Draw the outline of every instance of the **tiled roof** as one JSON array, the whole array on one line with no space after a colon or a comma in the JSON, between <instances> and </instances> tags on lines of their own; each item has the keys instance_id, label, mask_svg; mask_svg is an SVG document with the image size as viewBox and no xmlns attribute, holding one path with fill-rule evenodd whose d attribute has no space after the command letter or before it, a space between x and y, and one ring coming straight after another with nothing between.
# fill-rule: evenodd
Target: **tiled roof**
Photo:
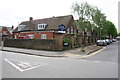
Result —
<instances>
[{"instance_id":1,"label":"tiled roof","mask_svg":"<svg viewBox=\"0 0 120 80\"><path fill-rule=\"evenodd\" d=\"M1 32L3 28L6 28L12 35L12 31L13 31L11 27L1 26L0 25L0 30Z\"/></svg>"},{"instance_id":2,"label":"tiled roof","mask_svg":"<svg viewBox=\"0 0 120 80\"><path fill-rule=\"evenodd\" d=\"M58 25L62 24L66 26L68 26L68 24L69 24L71 19L73 19L73 16L72 15L68 15L66 16L52 17L50 18L40 19L29 21L22 22L20 25L26 25L26 27L21 31L30 30L38 30L38 24L47 24L46 28L44 29L58 29ZM18 30L18 26L17 28L12 32L17 32Z\"/></svg>"}]
</instances>

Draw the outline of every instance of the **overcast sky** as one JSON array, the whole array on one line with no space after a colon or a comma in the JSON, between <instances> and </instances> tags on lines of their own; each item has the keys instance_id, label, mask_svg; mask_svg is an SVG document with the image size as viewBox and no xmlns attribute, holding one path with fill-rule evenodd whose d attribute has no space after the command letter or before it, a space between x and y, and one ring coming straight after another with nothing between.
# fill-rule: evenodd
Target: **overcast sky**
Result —
<instances>
[{"instance_id":1,"label":"overcast sky","mask_svg":"<svg viewBox=\"0 0 120 80\"><path fill-rule=\"evenodd\" d=\"M83 2L87 2L93 6L97 6L101 11L102 9L102 13L105 13L106 17L107 15L107 20L109 20L113 22L118 29L118 3L120 0L1 0L0 3L0 26L7 26L9 27L13 25L16 27L20 22L29 20L29 17L33 17L33 19L37 19L46 18L54 16L61 16L68 15L72 14L71 9L72 4L76 2L80 3ZM74 18L75 19L76 19L75 15Z\"/></svg>"}]
</instances>

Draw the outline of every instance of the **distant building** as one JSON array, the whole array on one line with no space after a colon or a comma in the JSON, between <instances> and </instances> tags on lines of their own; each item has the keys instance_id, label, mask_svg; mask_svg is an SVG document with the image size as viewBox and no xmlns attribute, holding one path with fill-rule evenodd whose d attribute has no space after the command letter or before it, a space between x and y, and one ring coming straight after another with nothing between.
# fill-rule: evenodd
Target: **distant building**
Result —
<instances>
[{"instance_id":1,"label":"distant building","mask_svg":"<svg viewBox=\"0 0 120 80\"><path fill-rule=\"evenodd\" d=\"M72 15L69 15L65 16L54 17L42 19L33 20L33 19L34 18L30 17L29 21L25 21L20 23L17 28L13 31L14 38L17 39L53 39L54 37L54 33L58 33L69 34L76 33L76 28L74 20Z\"/></svg>"},{"instance_id":2,"label":"distant building","mask_svg":"<svg viewBox=\"0 0 120 80\"><path fill-rule=\"evenodd\" d=\"M12 32L14 28L12 25L12 27L0 26L0 37L2 37L2 39L7 38L12 38L13 37Z\"/></svg>"}]
</instances>

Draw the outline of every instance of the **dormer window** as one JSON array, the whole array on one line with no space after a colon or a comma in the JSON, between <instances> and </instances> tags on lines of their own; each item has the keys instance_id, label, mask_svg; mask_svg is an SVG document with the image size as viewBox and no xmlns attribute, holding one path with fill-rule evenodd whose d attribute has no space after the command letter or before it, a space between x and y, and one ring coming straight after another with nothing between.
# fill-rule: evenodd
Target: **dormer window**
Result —
<instances>
[{"instance_id":1,"label":"dormer window","mask_svg":"<svg viewBox=\"0 0 120 80\"><path fill-rule=\"evenodd\" d=\"M23 30L26 26L27 25L19 25L18 27L18 31L19 31Z\"/></svg>"},{"instance_id":2,"label":"dormer window","mask_svg":"<svg viewBox=\"0 0 120 80\"><path fill-rule=\"evenodd\" d=\"M48 25L46 24L38 24L38 29L46 29L44 28Z\"/></svg>"}]
</instances>

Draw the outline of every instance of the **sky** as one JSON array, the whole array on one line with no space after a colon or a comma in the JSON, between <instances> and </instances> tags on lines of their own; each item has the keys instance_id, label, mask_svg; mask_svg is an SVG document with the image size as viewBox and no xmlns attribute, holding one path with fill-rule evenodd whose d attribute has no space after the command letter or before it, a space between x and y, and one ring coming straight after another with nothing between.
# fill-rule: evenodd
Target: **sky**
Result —
<instances>
[{"instance_id":1,"label":"sky","mask_svg":"<svg viewBox=\"0 0 120 80\"><path fill-rule=\"evenodd\" d=\"M59 16L70 15L72 14L74 17L74 19L77 19L77 17L72 13L71 8L72 4L76 2L80 3L79 4L84 2L88 2L90 5L98 7L102 12L103 13L107 16L107 20L108 20L114 23L117 29L118 29L118 3L120 0L0 0L0 26L6 26L11 27L13 25L15 27L23 21L28 21L29 19L29 17L33 17L33 19L38 19L47 18L55 16Z\"/></svg>"}]
</instances>

